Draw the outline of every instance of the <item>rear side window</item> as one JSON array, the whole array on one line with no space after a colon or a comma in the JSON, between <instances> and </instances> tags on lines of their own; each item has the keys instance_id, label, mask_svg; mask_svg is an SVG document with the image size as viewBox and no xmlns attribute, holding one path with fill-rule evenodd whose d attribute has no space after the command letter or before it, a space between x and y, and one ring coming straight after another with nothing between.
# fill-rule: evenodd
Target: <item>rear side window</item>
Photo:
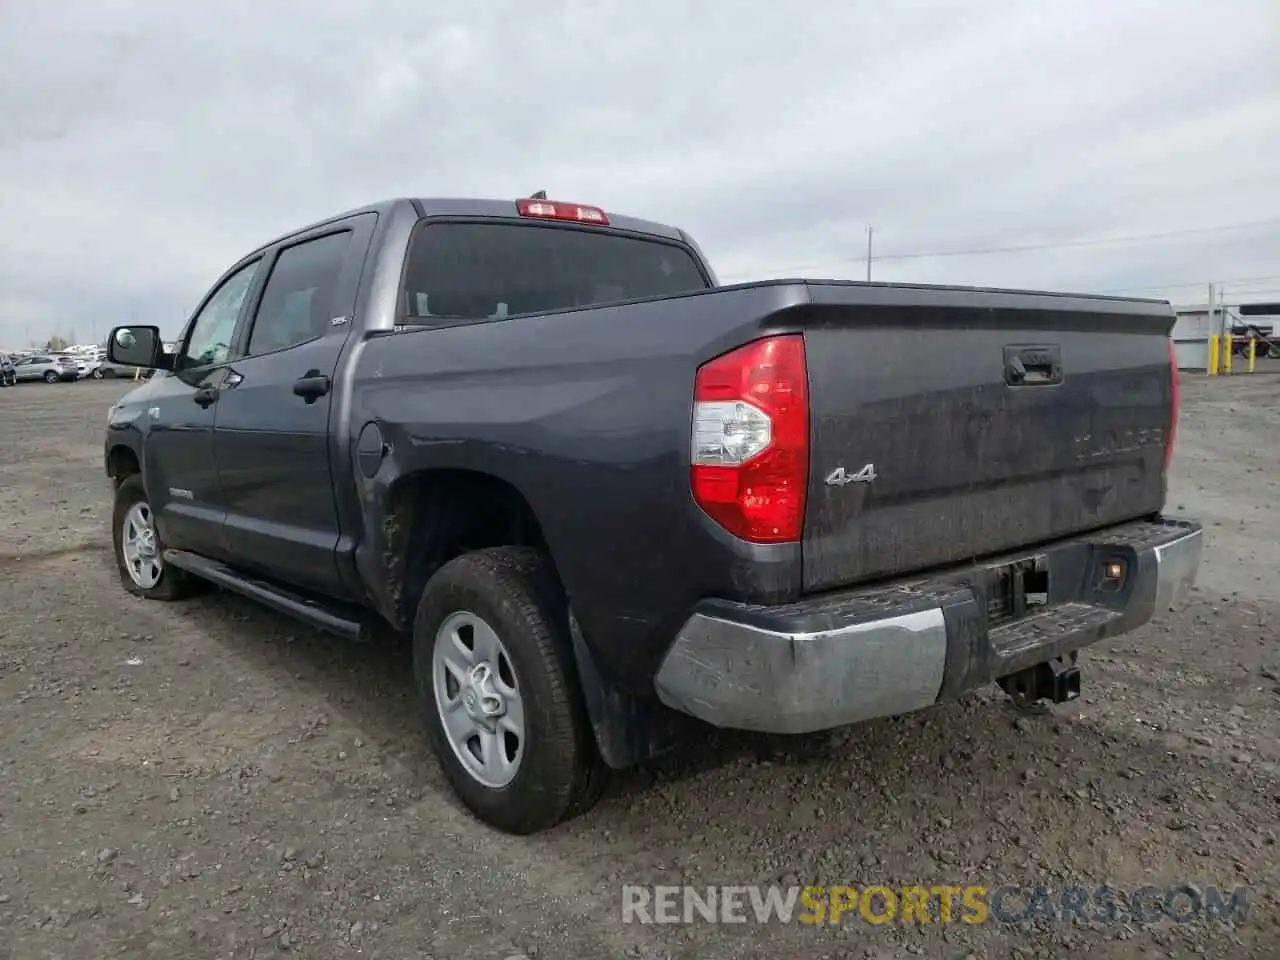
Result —
<instances>
[{"instance_id":1,"label":"rear side window","mask_svg":"<svg viewBox=\"0 0 1280 960\"><path fill-rule=\"evenodd\" d=\"M709 287L694 258L683 248L662 242L581 229L525 224L433 223L416 230L407 259L405 287L408 323L429 323L435 320L469 320L490 319L702 290Z\"/></svg>"},{"instance_id":2,"label":"rear side window","mask_svg":"<svg viewBox=\"0 0 1280 960\"><path fill-rule=\"evenodd\" d=\"M252 328L248 349L250 356L291 347L323 335L329 326L334 289L351 237L349 230L293 245L282 250L271 269Z\"/></svg>"}]
</instances>

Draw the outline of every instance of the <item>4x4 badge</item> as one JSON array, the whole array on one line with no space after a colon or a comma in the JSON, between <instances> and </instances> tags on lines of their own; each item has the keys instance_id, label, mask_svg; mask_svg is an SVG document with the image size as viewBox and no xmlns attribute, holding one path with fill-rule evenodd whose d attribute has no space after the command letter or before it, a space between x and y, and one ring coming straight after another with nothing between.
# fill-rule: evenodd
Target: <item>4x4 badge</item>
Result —
<instances>
[{"instance_id":1,"label":"4x4 badge","mask_svg":"<svg viewBox=\"0 0 1280 960\"><path fill-rule=\"evenodd\" d=\"M856 474L851 474L842 466L836 469L826 477L825 482L828 485L842 486L857 482L864 483L873 481L876 477L873 463L866 463Z\"/></svg>"}]
</instances>

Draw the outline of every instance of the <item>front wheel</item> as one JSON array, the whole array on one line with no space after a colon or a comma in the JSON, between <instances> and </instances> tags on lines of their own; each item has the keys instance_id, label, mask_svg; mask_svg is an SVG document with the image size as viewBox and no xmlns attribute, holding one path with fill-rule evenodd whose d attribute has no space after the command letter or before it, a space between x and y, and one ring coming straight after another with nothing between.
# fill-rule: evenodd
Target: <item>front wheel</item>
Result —
<instances>
[{"instance_id":1,"label":"front wheel","mask_svg":"<svg viewBox=\"0 0 1280 960\"><path fill-rule=\"evenodd\" d=\"M156 528L153 512L140 476L132 475L123 480L117 489L113 513L113 545L122 585L130 592L149 599L168 600L180 599L197 591L200 583L185 572L167 565L163 558L164 547Z\"/></svg>"},{"instance_id":2,"label":"front wheel","mask_svg":"<svg viewBox=\"0 0 1280 960\"><path fill-rule=\"evenodd\" d=\"M467 808L482 821L514 835L535 833L588 809L600 795L606 777L577 684L569 634L567 603L548 557L536 549L500 547L464 555L443 566L427 583L414 622L414 670L432 746L452 787Z\"/></svg>"}]
</instances>

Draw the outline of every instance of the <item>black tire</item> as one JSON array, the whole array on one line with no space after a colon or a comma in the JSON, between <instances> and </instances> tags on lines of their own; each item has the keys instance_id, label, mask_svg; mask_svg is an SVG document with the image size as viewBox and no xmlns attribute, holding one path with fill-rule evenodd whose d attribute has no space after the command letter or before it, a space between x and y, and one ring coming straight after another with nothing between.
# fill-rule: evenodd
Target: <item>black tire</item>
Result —
<instances>
[{"instance_id":1,"label":"black tire","mask_svg":"<svg viewBox=\"0 0 1280 960\"><path fill-rule=\"evenodd\" d=\"M507 833L525 835L545 830L590 808L600 797L608 772L599 754L581 696L570 641L567 603L549 558L535 548L499 547L468 554L444 564L427 583L416 613L413 634L415 676L431 746L457 796L478 819ZM437 632L449 616L462 610L475 614L493 627L510 659L521 695L527 733L520 765L513 779L502 788L489 787L473 777L454 753L440 718L432 675L433 651Z\"/></svg>"},{"instance_id":2,"label":"black tire","mask_svg":"<svg viewBox=\"0 0 1280 960\"><path fill-rule=\"evenodd\" d=\"M57 383L60 379L58 374L51 370L45 373L43 378L47 383L52 384Z\"/></svg>"},{"instance_id":3,"label":"black tire","mask_svg":"<svg viewBox=\"0 0 1280 960\"><path fill-rule=\"evenodd\" d=\"M148 503L141 476L135 474L128 477L119 484L115 497L112 522L113 526L112 537L115 557L122 585L129 592L148 599L171 601L181 599L199 592L203 585L198 579L183 571L165 564L156 583L149 587L144 587L135 582L128 569L123 550L123 527L125 518L131 507L140 502ZM163 552L164 546L157 533L156 540L157 547Z\"/></svg>"},{"instance_id":4,"label":"black tire","mask_svg":"<svg viewBox=\"0 0 1280 960\"><path fill-rule=\"evenodd\" d=\"M1271 359L1280 359L1280 344L1269 344L1266 352L1266 356Z\"/></svg>"},{"instance_id":5,"label":"black tire","mask_svg":"<svg viewBox=\"0 0 1280 960\"><path fill-rule=\"evenodd\" d=\"M99 368L95 368L92 372L92 377L99 380L103 379L104 375L103 371Z\"/></svg>"},{"instance_id":6,"label":"black tire","mask_svg":"<svg viewBox=\"0 0 1280 960\"><path fill-rule=\"evenodd\" d=\"M110 368L106 370L98 370L94 372L101 378L113 378L117 375L114 370Z\"/></svg>"}]
</instances>

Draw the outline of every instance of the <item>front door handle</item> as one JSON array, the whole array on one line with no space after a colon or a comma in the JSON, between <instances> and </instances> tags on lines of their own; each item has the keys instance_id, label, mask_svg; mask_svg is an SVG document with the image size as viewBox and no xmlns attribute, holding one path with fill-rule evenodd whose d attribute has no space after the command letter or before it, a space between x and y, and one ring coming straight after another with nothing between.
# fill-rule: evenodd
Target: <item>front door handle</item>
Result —
<instances>
[{"instance_id":1,"label":"front door handle","mask_svg":"<svg viewBox=\"0 0 1280 960\"><path fill-rule=\"evenodd\" d=\"M331 382L329 377L323 374L318 370L310 370L301 378L295 381L293 385L293 394L303 398L306 403L311 404L321 397L327 394L331 388Z\"/></svg>"},{"instance_id":2,"label":"front door handle","mask_svg":"<svg viewBox=\"0 0 1280 960\"><path fill-rule=\"evenodd\" d=\"M241 375L233 371L229 371L223 379L217 384L200 388L193 395L193 400L205 410L217 399L222 390L233 388L240 383L242 379Z\"/></svg>"}]
</instances>

